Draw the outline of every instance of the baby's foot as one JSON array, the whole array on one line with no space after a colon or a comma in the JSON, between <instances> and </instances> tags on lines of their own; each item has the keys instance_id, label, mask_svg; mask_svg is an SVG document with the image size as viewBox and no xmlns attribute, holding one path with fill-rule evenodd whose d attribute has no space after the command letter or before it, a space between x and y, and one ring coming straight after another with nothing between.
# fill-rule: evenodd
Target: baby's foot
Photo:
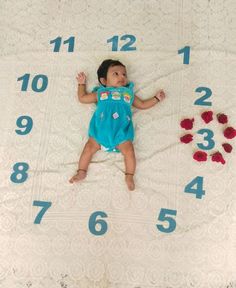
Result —
<instances>
[{"instance_id":1,"label":"baby's foot","mask_svg":"<svg viewBox=\"0 0 236 288\"><path fill-rule=\"evenodd\" d=\"M164 91L163 90L159 90L155 96L159 101L162 101L166 96Z\"/></svg>"},{"instance_id":2,"label":"baby's foot","mask_svg":"<svg viewBox=\"0 0 236 288\"><path fill-rule=\"evenodd\" d=\"M68 181L71 183L78 182L84 179L85 177L86 179L87 171L83 169L79 169L78 171L77 169L77 174L76 174Z\"/></svg>"},{"instance_id":3,"label":"baby's foot","mask_svg":"<svg viewBox=\"0 0 236 288\"><path fill-rule=\"evenodd\" d=\"M131 192L132 191L136 188L135 187L133 176L135 175L129 173L125 173L126 177L125 175L125 180L128 188Z\"/></svg>"}]
</instances>

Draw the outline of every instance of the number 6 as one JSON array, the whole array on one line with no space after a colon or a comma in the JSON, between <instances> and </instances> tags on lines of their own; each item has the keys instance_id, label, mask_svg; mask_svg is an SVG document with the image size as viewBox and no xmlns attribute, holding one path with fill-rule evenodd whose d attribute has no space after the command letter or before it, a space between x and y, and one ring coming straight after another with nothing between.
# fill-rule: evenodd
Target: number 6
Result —
<instances>
[{"instance_id":1,"label":"number 6","mask_svg":"<svg viewBox=\"0 0 236 288\"><path fill-rule=\"evenodd\" d=\"M107 215L105 212L101 211L96 211L90 216L89 221L89 229L91 233L97 236L100 236L106 233L108 228L107 225L107 224L104 220L100 219L97 220L98 215L99 216L106 219ZM100 224L100 226L98 229L97 224Z\"/></svg>"}]
</instances>

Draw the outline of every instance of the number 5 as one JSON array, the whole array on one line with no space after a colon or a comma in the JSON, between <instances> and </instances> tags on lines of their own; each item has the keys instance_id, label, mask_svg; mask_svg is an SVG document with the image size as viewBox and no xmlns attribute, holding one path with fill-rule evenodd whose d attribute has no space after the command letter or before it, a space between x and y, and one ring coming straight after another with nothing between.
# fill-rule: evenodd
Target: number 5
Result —
<instances>
[{"instance_id":1,"label":"number 5","mask_svg":"<svg viewBox=\"0 0 236 288\"><path fill-rule=\"evenodd\" d=\"M166 229L163 225L159 224L156 225L159 231L166 233L170 233L174 231L176 227L176 221L172 217L168 217L167 214L176 216L177 212L176 210L172 210L163 208L162 207L158 218L159 221L166 221L170 224L169 225Z\"/></svg>"}]
</instances>

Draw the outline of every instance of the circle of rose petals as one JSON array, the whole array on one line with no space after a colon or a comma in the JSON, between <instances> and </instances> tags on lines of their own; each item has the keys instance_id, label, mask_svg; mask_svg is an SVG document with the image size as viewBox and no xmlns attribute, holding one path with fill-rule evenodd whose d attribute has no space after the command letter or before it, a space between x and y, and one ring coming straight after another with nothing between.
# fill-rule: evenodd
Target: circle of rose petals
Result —
<instances>
[{"instance_id":1,"label":"circle of rose petals","mask_svg":"<svg viewBox=\"0 0 236 288\"><path fill-rule=\"evenodd\" d=\"M199 162L203 162L207 161L208 155L206 152L200 150L196 150L193 155L193 159ZM180 122L180 126L184 129L186 130L190 130L193 128L194 118L185 118ZM232 127L226 127L223 132L224 137L228 139L233 139L236 135L236 130ZM201 114L201 116L202 120L207 124L213 120L213 111L206 111ZM213 154L210 155L213 162L220 162L221 164L225 164L225 159L224 159L222 154L218 151ZM228 116L222 113L218 113L216 116L218 123L223 124L227 124L228 122ZM185 144L186 144L190 143L193 139L193 134L192 136L191 132L180 137L180 141ZM222 146L225 152L230 154L233 148L229 143L223 143Z\"/></svg>"}]
</instances>

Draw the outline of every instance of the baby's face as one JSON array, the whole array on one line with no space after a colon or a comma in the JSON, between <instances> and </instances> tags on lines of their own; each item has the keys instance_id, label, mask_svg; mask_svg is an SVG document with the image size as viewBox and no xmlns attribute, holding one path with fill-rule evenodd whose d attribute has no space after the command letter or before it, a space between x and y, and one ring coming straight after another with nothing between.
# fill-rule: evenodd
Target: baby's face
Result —
<instances>
[{"instance_id":1,"label":"baby's face","mask_svg":"<svg viewBox=\"0 0 236 288\"><path fill-rule=\"evenodd\" d=\"M126 71L126 68L122 66L112 66L111 68L110 66L107 73L106 86L116 87L125 86L129 83L128 82Z\"/></svg>"}]
</instances>

